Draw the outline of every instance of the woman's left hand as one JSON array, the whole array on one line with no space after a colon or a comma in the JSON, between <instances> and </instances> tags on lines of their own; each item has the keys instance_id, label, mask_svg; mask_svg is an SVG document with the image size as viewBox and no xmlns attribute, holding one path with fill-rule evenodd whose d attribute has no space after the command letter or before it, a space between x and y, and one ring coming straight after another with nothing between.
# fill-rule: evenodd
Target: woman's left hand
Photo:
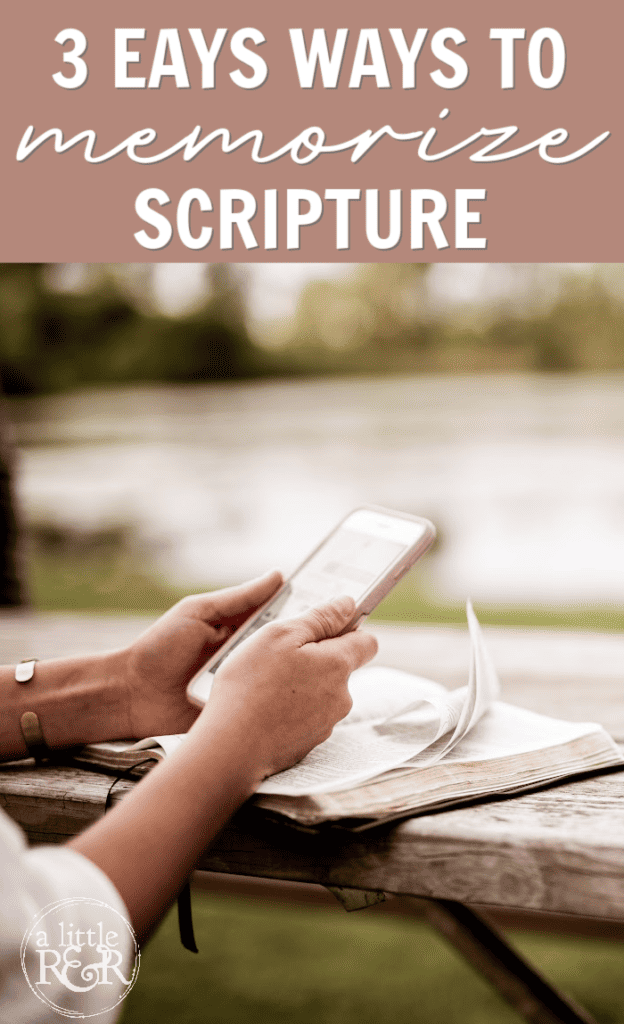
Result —
<instances>
[{"instance_id":1,"label":"woman's left hand","mask_svg":"<svg viewBox=\"0 0 624 1024\"><path fill-rule=\"evenodd\" d=\"M183 732L189 728L200 711L189 703L185 688L193 676L235 630L276 592L283 580L279 571L272 571L264 576L238 586L185 598L176 604L128 648L120 653L122 678L127 689L129 725L134 738Z\"/></svg>"}]
</instances>

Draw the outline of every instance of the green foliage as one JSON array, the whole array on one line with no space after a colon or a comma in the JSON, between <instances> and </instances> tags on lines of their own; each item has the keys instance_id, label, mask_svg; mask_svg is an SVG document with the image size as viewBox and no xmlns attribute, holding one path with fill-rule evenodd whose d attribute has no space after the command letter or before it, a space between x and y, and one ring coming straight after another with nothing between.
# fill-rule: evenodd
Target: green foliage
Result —
<instances>
[{"instance_id":1,"label":"green foliage","mask_svg":"<svg viewBox=\"0 0 624 1024\"><path fill-rule=\"evenodd\" d=\"M624 306L613 297L621 288L616 279L608 291L605 275L568 276L551 303L537 301L540 277L534 273L534 297L487 306L471 321L436 305L429 286L430 268L424 264L364 264L340 280L314 280L302 290L294 317L274 336L271 348L254 344L248 330L244 287L236 265L210 263L206 268L206 297L195 312L174 319L158 312L150 300L150 270L88 265L87 281L80 289L66 290L54 284L55 269L42 264L0 264L0 384L10 394L60 391L87 384L150 381L172 382L225 380L264 376L355 373L597 370L624 369Z\"/></svg>"},{"instance_id":2,"label":"green foliage","mask_svg":"<svg viewBox=\"0 0 624 1024\"><path fill-rule=\"evenodd\" d=\"M535 605L529 606L484 605L477 603L474 607L480 622L485 625L510 626L521 626L529 628L563 629L620 632L624 630L624 607L605 607L581 604L562 606ZM371 616L372 621L385 622L415 622L433 624L466 624L465 606L459 603L454 605L438 603L428 591L415 585L413 581L419 577L407 575L388 595Z\"/></svg>"},{"instance_id":3,"label":"green foliage","mask_svg":"<svg viewBox=\"0 0 624 1024\"><path fill-rule=\"evenodd\" d=\"M232 379L250 375L253 369L253 352L246 328L244 306L237 277L226 265L211 265L208 275L206 300L198 311L176 321L141 307L141 300L122 287L120 276L102 271L91 287L78 291L62 291L51 286L48 269L42 264L0 264L0 384L8 394L27 394L65 390L85 384L149 381L182 382Z\"/></svg>"},{"instance_id":4,"label":"green foliage","mask_svg":"<svg viewBox=\"0 0 624 1024\"><path fill-rule=\"evenodd\" d=\"M187 594L188 590L174 585L150 569L145 559L117 536L114 532L71 542L64 534L55 539L54 533L44 536L40 529L30 539L29 588L34 608L43 611L83 611L121 614L143 612L158 614ZM624 631L624 608L605 608L597 606L556 607L514 607L477 605L476 610L483 625L516 626L611 631ZM371 616L373 622L402 622L466 625L465 606L437 603L426 590L415 589L409 578L398 584ZM206 580L203 590L213 589L218 584Z\"/></svg>"},{"instance_id":5,"label":"green foliage","mask_svg":"<svg viewBox=\"0 0 624 1024\"><path fill-rule=\"evenodd\" d=\"M22 546L18 518L15 507L13 480L13 455L9 423L6 413L4 400L0 394L0 607L16 607L26 602L27 597L22 578Z\"/></svg>"},{"instance_id":6,"label":"green foliage","mask_svg":"<svg viewBox=\"0 0 624 1024\"><path fill-rule=\"evenodd\" d=\"M524 300L476 304L471 318L435 303L429 290L429 267L421 264L372 264L359 266L352 275L335 281L317 280L306 287L301 294L294 320L284 332L280 357L301 372L398 372L562 371L624 369L624 306L612 296L622 292L621 268L612 268L613 288L608 292L604 279L596 274L581 278L564 274L553 302L540 301L540 272L534 268Z\"/></svg>"},{"instance_id":7,"label":"green foliage","mask_svg":"<svg viewBox=\"0 0 624 1024\"><path fill-rule=\"evenodd\" d=\"M521 1019L431 928L417 920L390 918L369 910L347 915L338 910L282 906L223 897L194 897L195 932L200 953L194 956L180 946L174 910L143 954L138 981L125 1002L121 1024L195 1024L198 1020L210 1024L409 1024L416 1020L428 1024L520 1024ZM547 977L593 1012L600 1024L624 1024L624 955L621 943L523 934L511 938Z\"/></svg>"},{"instance_id":8,"label":"green foliage","mask_svg":"<svg viewBox=\"0 0 624 1024\"><path fill-rule=\"evenodd\" d=\"M40 611L74 611L109 612L120 614L141 612L157 614L164 611L188 592L172 585L152 572L147 571L138 558L124 551L103 544L84 551L69 551L53 547L35 545L29 560L29 584L33 606Z\"/></svg>"}]
</instances>

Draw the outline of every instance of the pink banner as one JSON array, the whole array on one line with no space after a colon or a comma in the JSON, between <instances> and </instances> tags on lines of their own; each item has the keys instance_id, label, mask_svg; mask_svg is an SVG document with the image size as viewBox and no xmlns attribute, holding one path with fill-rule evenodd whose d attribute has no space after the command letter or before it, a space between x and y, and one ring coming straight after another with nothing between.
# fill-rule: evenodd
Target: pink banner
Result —
<instances>
[{"instance_id":1,"label":"pink banner","mask_svg":"<svg viewBox=\"0 0 624 1024\"><path fill-rule=\"evenodd\" d=\"M589 9L566 3L428 2L415 6L405 1L300 4L278 0L266 5L237 0L219 9L190 0L95 4L25 0L4 14L2 172L2 231L0 260L41 261L584 261L620 262L622 213L621 44L624 10L612 0L596 0Z\"/></svg>"}]
</instances>

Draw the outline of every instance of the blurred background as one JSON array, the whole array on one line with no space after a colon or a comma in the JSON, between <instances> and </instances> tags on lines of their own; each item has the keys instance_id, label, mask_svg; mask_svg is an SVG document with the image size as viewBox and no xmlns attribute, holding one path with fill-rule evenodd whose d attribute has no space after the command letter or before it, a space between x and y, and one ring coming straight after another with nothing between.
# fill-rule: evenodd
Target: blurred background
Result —
<instances>
[{"instance_id":1,"label":"blurred background","mask_svg":"<svg viewBox=\"0 0 624 1024\"><path fill-rule=\"evenodd\" d=\"M464 598L472 596L484 620L614 628L624 623L624 474L624 269L621 265L385 264L133 264L0 265L0 380L4 398L1 424L4 492L4 604L26 599L44 609L159 610L183 592L241 580L275 565L290 571L336 521L358 503L370 502L430 517L439 528L439 545L378 610L382 618L461 621Z\"/></svg>"},{"instance_id":2,"label":"blurred background","mask_svg":"<svg viewBox=\"0 0 624 1024\"><path fill-rule=\"evenodd\" d=\"M381 619L464 623L463 601L471 595L483 622L616 630L624 626L624 271L623 265L261 265L0 265L0 604L51 611L158 612L187 591L237 581L273 566L291 570L335 522L358 503L371 502L430 517L438 526L439 542L376 611ZM200 955L194 958L179 946L175 915L170 915L143 955L139 980L124 1006L123 1024L195 1024L402 1024L417 1018L425 1024L513 1024L521 1019L419 919L345 914L337 908L213 894L193 899ZM591 1009L601 1024L624 1024L624 978L621 942L516 933L513 941L550 979Z\"/></svg>"}]
</instances>

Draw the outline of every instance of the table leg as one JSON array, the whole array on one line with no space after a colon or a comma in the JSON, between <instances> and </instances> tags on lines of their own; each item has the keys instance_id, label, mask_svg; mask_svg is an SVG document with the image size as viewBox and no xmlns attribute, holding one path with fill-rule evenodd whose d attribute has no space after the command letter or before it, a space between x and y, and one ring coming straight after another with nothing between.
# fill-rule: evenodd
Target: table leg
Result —
<instances>
[{"instance_id":1,"label":"table leg","mask_svg":"<svg viewBox=\"0 0 624 1024\"><path fill-rule=\"evenodd\" d=\"M519 955L511 947L499 933L479 915L462 904L455 901L419 898L418 902L431 926L453 945L472 966L476 968L523 1017L532 1024L598 1024L588 1012L558 991Z\"/></svg>"}]
</instances>

